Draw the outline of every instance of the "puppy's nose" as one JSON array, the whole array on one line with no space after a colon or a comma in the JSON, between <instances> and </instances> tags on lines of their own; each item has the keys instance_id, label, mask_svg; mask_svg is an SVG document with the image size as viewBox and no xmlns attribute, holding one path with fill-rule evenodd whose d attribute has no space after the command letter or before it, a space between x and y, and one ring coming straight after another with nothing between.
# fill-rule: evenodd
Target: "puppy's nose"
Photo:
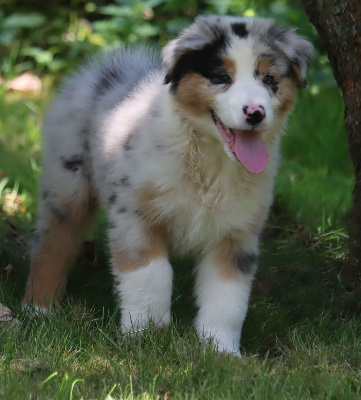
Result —
<instances>
[{"instance_id":1,"label":"puppy's nose","mask_svg":"<svg viewBox=\"0 0 361 400\"><path fill-rule=\"evenodd\" d=\"M246 118L246 122L252 125L255 125L259 123L264 119L266 114L265 111L264 107L260 105L256 106L257 105L251 105L249 106L245 106L243 109Z\"/></svg>"}]
</instances>

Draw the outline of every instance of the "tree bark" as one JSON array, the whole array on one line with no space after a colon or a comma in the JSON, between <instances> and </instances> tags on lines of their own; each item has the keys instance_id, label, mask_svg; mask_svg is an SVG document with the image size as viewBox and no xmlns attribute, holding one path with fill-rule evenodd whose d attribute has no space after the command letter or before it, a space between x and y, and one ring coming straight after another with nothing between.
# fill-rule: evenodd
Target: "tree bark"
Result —
<instances>
[{"instance_id":1,"label":"tree bark","mask_svg":"<svg viewBox=\"0 0 361 400\"><path fill-rule=\"evenodd\" d=\"M355 172L355 183L353 197L354 201L352 213L352 234L354 243L361 249L361 0L302 0L306 11L311 21L316 28L325 46L337 83L342 90L345 106L345 124L347 132L349 148Z\"/></svg>"}]
</instances>

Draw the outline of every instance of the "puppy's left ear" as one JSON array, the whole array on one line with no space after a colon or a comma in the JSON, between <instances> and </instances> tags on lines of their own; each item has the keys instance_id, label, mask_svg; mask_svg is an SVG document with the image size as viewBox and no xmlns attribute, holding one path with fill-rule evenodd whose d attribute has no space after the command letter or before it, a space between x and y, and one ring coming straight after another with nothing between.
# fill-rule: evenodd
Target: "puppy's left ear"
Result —
<instances>
[{"instance_id":1,"label":"puppy's left ear","mask_svg":"<svg viewBox=\"0 0 361 400\"><path fill-rule=\"evenodd\" d=\"M268 33L269 37L277 50L284 54L289 61L292 70L300 87L307 87L307 72L310 61L313 55L313 45L305 38L295 33L295 30L290 28L281 27L274 25L270 27Z\"/></svg>"}]
</instances>

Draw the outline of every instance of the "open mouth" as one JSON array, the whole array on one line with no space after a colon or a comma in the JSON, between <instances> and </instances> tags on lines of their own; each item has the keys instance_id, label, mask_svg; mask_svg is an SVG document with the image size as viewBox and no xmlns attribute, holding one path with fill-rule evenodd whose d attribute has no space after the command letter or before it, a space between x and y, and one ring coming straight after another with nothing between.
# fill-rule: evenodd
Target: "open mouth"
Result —
<instances>
[{"instance_id":1,"label":"open mouth","mask_svg":"<svg viewBox=\"0 0 361 400\"><path fill-rule=\"evenodd\" d=\"M267 166L269 159L269 154L267 148L261 139L262 137L263 131L253 129L247 130L238 130L226 127L213 110L211 110L212 119L215 125L228 146L231 153L235 156L238 161L242 163L248 172L255 174L261 173Z\"/></svg>"}]
</instances>

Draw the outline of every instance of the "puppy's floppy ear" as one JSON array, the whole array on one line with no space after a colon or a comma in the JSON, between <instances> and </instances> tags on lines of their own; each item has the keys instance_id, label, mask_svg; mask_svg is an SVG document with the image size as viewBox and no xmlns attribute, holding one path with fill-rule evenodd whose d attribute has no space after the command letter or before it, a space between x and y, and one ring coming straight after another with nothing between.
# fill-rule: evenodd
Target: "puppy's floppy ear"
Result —
<instances>
[{"instance_id":1,"label":"puppy's floppy ear","mask_svg":"<svg viewBox=\"0 0 361 400\"><path fill-rule=\"evenodd\" d=\"M303 37L295 33L294 29L282 27L273 24L268 31L268 36L271 40L272 46L276 46L277 50L284 54L289 61L290 65L300 87L307 87L307 71L310 59L312 58L313 52L313 45Z\"/></svg>"},{"instance_id":2,"label":"puppy's floppy ear","mask_svg":"<svg viewBox=\"0 0 361 400\"><path fill-rule=\"evenodd\" d=\"M180 49L179 43L180 39L175 39L170 42L164 47L162 51L162 55L163 65L165 66L166 70L165 83L167 84L171 82L172 80L172 71L177 58L179 59ZM178 57L177 56L178 53Z\"/></svg>"},{"instance_id":3,"label":"puppy's floppy ear","mask_svg":"<svg viewBox=\"0 0 361 400\"><path fill-rule=\"evenodd\" d=\"M200 50L209 43L219 38L223 33L222 28L219 24L216 16L207 16L209 17L198 16L193 24L182 32L179 38L171 41L163 48L162 55L163 63L166 69L165 83L170 83L173 79L173 70L179 59L188 52Z\"/></svg>"}]
</instances>

